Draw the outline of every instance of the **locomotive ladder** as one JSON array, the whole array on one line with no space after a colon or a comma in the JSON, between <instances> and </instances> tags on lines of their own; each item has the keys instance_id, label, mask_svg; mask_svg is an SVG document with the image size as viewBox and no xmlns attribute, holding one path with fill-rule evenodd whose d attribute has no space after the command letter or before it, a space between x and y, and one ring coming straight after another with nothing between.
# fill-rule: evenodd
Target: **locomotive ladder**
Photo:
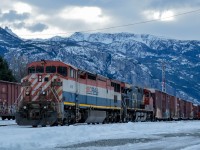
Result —
<instances>
[{"instance_id":1,"label":"locomotive ladder","mask_svg":"<svg viewBox=\"0 0 200 150\"><path fill-rule=\"evenodd\" d=\"M79 104L76 100L75 106L75 110L76 116L75 114L76 118L76 124L79 120L79 114L80 116L79 111Z\"/></svg>"},{"instance_id":2,"label":"locomotive ladder","mask_svg":"<svg viewBox=\"0 0 200 150\"><path fill-rule=\"evenodd\" d=\"M57 106L58 110L58 114L59 118L62 118L62 114L61 105L61 100L60 102L58 94L55 89L50 87L51 90L58 104Z\"/></svg>"},{"instance_id":3,"label":"locomotive ladder","mask_svg":"<svg viewBox=\"0 0 200 150\"><path fill-rule=\"evenodd\" d=\"M78 82L78 74L79 74L77 71L77 78L75 84L76 87L75 91L76 89L75 94L75 121L76 123L79 122L80 118L80 114L79 110L80 110L79 106L79 102L78 95L80 88L80 84Z\"/></svg>"},{"instance_id":4,"label":"locomotive ladder","mask_svg":"<svg viewBox=\"0 0 200 150\"><path fill-rule=\"evenodd\" d=\"M122 114L121 120L122 118L122 122L126 122L127 118L127 108L126 99L127 99L123 94L122 105L122 110L121 114L122 112L121 116Z\"/></svg>"}]
</instances>

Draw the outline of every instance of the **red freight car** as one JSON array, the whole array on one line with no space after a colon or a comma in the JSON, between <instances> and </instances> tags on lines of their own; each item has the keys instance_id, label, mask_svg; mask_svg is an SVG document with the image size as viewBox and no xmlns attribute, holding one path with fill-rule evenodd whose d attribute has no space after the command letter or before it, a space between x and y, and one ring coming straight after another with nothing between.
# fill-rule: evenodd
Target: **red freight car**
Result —
<instances>
[{"instance_id":1,"label":"red freight car","mask_svg":"<svg viewBox=\"0 0 200 150\"><path fill-rule=\"evenodd\" d=\"M188 119L188 115L186 110L187 106L187 101L180 99L180 118L183 119Z\"/></svg>"},{"instance_id":2,"label":"red freight car","mask_svg":"<svg viewBox=\"0 0 200 150\"><path fill-rule=\"evenodd\" d=\"M198 119L198 106L194 104L193 105L193 119Z\"/></svg>"},{"instance_id":3,"label":"red freight car","mask_svg":"<svg viewBox=\"0 0 200 150\"><path fill-rule=\"evenodd\" d=\"M154 112L154 116L156 120L162 120L163 116L162 118L162 105L161 96L162 96L160 91L158 91L154 89L148 89L152 92L151 93L153 100Z\"/></svg>"},{"instance_id":4,"label":"red freight car","mask_svg":"<svg viewBox=\"0 0 200 150\"><path fill-rule=\"evenodd\" d=\"M154 106L154 113L155 119L160 120L169 120L170 118L170 104L169 106L170 100L170 96L167 94L158 90L153 89L149 89L151 92L153 100Z\"/></svg>"},{"instance_id":5,"label":"red freight car","mask_svg":"<svg viewBox=\"0 0 200 150\"><path fill-rule=\"evenodd\" d=\"M200 119L200 105L198 105L198 119Z\"/></svg>"},{"instance_id":6,"label":"red freight car","mask_svg":"<svg viewBox=\"0 0 200 150\"><path fill-rule=\"evenodd\" d=\"M184 101L181 99L179 99L179 104L180 108L179 106L180 112L180 119L184 119L185 118L184 107Z\"/></svg>"},{"instance_id":7,"label":"red freight car","mask_svg":"<svg viewBox=\"0 0 200 150\"><path fill-rule=\"evenodd\" d=\"M179 108L178 99L174 96L170 96L170 119L173 120L178 120L179 118Z\"/></svg>"},{"instance_id":8,"label":"red freight car","mask_svg":"<svg viewBox=\"0 0 200 150\"><path fill-rule=\"evenodd\" d=\"M0 81L0 117L2 117L2 120L7 119L14 119L15 117L14 118L15 108L14 103L15 103L20 93L21 88L20 84L12 82L2 81Z\"/></svg>"},{"instance_id":9,"label":"red freight car","mask_svg":"<svg viewBox=\"0 0 200 150\"><path fill-rule=\"evenodd\" d=\"M194 115L193 117L193 107L191 102L187 101L186 102L186 118L189 119L193 119Z\"/></svg>"},{"instance_id":10,"label":"red freight car","mask_svg":"<svg viewBox=\"0 0 200 150\"><path fill-rule=\"evenodd\" d=\"M177 109L178 119L181 119L181 99L179 98L177 98Z\"/></svg>"},{"instance_id":11,"label":"red freight car","mask_svg":"<svg viewBox=\"0 0 200 150\"><path fill-rule=\"evenodd\" d=\"M165 115L165 119L170 120L170 98L171 96L166 93L162 93L165 94L166 99L165 100L165 108L164 113Z\"/></svg>"}]
</instances>

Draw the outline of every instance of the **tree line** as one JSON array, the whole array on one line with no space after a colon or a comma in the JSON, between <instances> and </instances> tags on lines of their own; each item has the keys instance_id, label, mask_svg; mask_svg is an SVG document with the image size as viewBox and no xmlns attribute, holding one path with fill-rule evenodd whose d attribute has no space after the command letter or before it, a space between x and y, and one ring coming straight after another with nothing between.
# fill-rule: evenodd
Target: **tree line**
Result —
<instances>
[{"instance_id":1,"label":"tree line","mask_svg":"<svg viewBox=\"0 0 200 150\"><path fill-rule=\"evenodd\" d=\"M12 71L9 69L9 66L7 62L4 58L0 56L0 80L14 82L16 82L15 76L14 78Z\"/></svg>"}]
</instances>

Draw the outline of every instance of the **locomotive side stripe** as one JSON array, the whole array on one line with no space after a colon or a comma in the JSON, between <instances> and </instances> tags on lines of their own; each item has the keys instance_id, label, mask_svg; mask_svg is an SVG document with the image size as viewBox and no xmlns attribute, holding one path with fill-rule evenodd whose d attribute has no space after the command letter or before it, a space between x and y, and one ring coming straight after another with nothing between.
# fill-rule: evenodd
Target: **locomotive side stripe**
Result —
<instances>
[{"instance_id":1,"label":"locomotive side stripe","mask_svg":"<svg viewBox=\"0 0 200 150\"><path fill-rule=\"evenodd\" d=\"M42 82L38 82L38 78L35 78L35 81L33 82L37 81L35 82L37 83L33 84L32 91L32 101L35 101L38 97L39 96L37 92L35 92L39 90L37 89L44 83ZM43 82L43 79L47 76L43 76L42 80Z\"/></svg>"},{"instance_id":2,"label":"locomotive side stripe","mask_svg":"<svg viewBox=\"0 0 200 150\"><path fill-rule=\"evenodd\" d=\"M58 90L58 92L59 100L62 101L62 95L63 91L62 90L62 86L60 86Z\"/></svg>"},{"instance_id":3,"label":"locomotive side stripe","mask_svg":"<svg viewBox=\"0 0 200 150\"><path fill-rule=\"evenodd\" d=\"M110 98L101 98L103 97L98 98L90 96L80 95L79 94L77 98L75 93L67 92L63 92L64 102L72 102L72 103L76 102L77 99L78 101L78 103L83 104L94 105L101 106L116 107L120 107L121 105L121 100L114 101L114 97Z\"/></svg>"},{"instance_id":4,"label":"locomotive side stripe","mask_svg":"<svg viewBox=\"0 0 200 150\"><path fill-rule=\"evenodd\" d=\"M78 93L76 93L84 96L88 96L100 98L108 98L113 99L115 94L116 96L117 94L117 99L120 100L121 100L121 93L116 92L112 91L114 90L110 88L110 90L108 87L108 90L105 86L104 88L99 87L89 86L85 84L81 84L79 82L77 86L78 88ZM70 83L70 81L64 81L63 92L68 92L75 93L75 91L71 91L70 86L70 85L74 85L74 83ZM98 92L98 94L97 95L93 95L89 93L86 92L86 88L88 87L89 87L93 88L91 87L97 88Z\"/></svg>"},{"instance_id":5,"label":"locomotive side stripe","mask_svg":"<svg viewBox=\"0 0 200 150\"><path fill-rule=\"evenodd\" d=\"M34 94L38 89L40 87L46 84L46 82L38 82L37 81L39 79L36 79L36 80L37 83L32 87L33 91L33 96ZM45 77L49 77L49 75L45 75L47 76L43 76L42 81L43 81ZM50 81L51 81L51 80L50 79Z\"/></svg>"},{"instance_id":6,"label":"locomotive side stripe","mask_svg":"<svg viewBox=\"0 0 200 150\"><path fill-rule=\"evenodd\" d=\"M53 80L57 78L57 76L53 76L51 79L50 78L48 82L43 82L42 86L42 90L45 91L50 85ZM38 98L39 94L37 97L32 100L34 101Z\"/></svg>"},{"instance_id":7,"label":"locomotive side stripe","mask_svg":"<svg viewBox=\"0 0 200 150\"><path fill-rule=\"evenodd\" d=\"M50 85L53 80L57 78L57 76L52 76L54 77L48 80L50 81L46 82L42 82L44 83L40 84L40 87L44 88L42 89L43 91L47 89ZM38 100L36 99L39 97L38 93L35 93L33 96L32 101ZM48 76L49 75L45 76L42 80L46 77ZM37 91L37 90L38 89L34 90ZM38 86L38 88L39 88L39 87Z\"/></svg>"},{"instance_id":8,"label":"locomotive side stripe","mask_svg":"<svg viewBox=\"0 0 200 150\"><path fill-rule=\"evenodd\" d=\"M34 101L40 96L38 94L36 95L32 98L32 101Z\"/></svg>"},{"instance_id":9,"label":"locomotive side stripe","mask_svg":"<svg viewBox=\"0 0 200 150\"><path fill-rule=\"evenodd\" d=\"M33 90L32 89L33 92L33 96L34 94L38 88L42 85L42 82L37 82L34 86L34 83L32 88ZM36 80L38 80L37 78ZM43 78L42 79L43 81Z\"/></svg>"},{"instance_id":10,"label":"locomotive side stripe","mask_svg":"<svg viewBox=\"0 0 200 150\"><path fill-rule=\"evenodd\" d=\"M25 93L25 87L21 86L21 90L19 91L21 91L21 95L19 100L22 101ZM21 79L21 83L22 82L25 80L26 80L30 81L30 77L34 74L29 75L31 74L28 75Z\"/></svg>"},{"instance_id":11,"label":"locomotive side stripe","mask_svg":"<svg viewBox=\"0 0 200 150\"><path fill-rule=\"evenodd\" d=\"M108 109L121 109L121 107L117 107L107 106L99 106L95 105L83 104L79 104L80 107L84 107L95 108ZM65 105L75 106L75 103L71 102L64 102L64 106Z\"/></svg>"},{"instance_id":12,"label":"locomotive side stripe","mask_svg":"<svg viewBox=\"0 0 200 150\"><path fill-rule=\"evenodd\" d=\"M34 77L35 75L34 74L32 75L31 76L28 80L31 82L31 87L32 89L32 85L36 83L37 81Z\"/></svg>"},{"instance_id":13,"label":"locomotive side stripe","mask_svg":"<svg viewBox=\"0 0 200 150\"><path fill-rule=\"evenodd\" d=\"M53 80L57 78L57 76L53 76L53 78L52 78L47 82L43 82L42 86L43 90L42 88L43 91L47 89L50 85Z\"/></svg>"},{"instance_id":14,"label":"locomotive side stripe","mask_svg":"<svg viewBox=\"0 0 200 150\"><path fill-rule=\"evenodd\" d=\"M114 87L110 86L107 86L107 83L102 81L99 81L95 82L97 81L93 81L87 80L88 81L81 79L79 79L78 82L79 85L83 85L88 86L100 88L106 89L110 90L108 89L113 90L114 90ZM70 79L68 80L66 81L74 81ZM115 92L120 94L122 93L119 92ZM75 80L74 82L76 82Z\"/></svg>"},{"instance_id":15,"label":"locomotive side stripe","mask_svg":"<svg viewBox=\"0 0 200 150\"><path fill-rule=\"evenodd\" d=\"M37 82L38 78L37 80L35 73L33 77L32 75L32 79L33 79L31 83L31 87L33 88Z\"/></svg>"}]
</instances>

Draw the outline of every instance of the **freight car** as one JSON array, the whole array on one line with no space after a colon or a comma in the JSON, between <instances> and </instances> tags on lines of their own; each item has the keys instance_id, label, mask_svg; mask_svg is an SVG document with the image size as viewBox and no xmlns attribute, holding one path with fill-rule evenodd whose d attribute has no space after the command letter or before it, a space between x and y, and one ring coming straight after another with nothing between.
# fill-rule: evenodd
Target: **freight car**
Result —
<instances>
[{"instance_id":1,"label":"freight car","mask_svg":"<svg viewBox=\"0 0 200 150\"><path fill-rule=\"evenodd\" d=\"M168 94L164 92L154 89L149 89L151 92L154 104L153 103L154 111L154 120L183 120L196 119L200 119L199 110L199 106L196 105L191 102L184 100Z\"/></svg>"},{"instance_id":2,"label":"freight car","mask_svg":"<svg viewBox=\"0 0 200 150\"><path fill-rule=\"evenodd\" d=\"M60 124L60 125L71 124L79 122L92 123L126 122L131 121L162 120L190 119L191 108L186 107L191 107L191 103L189 104L182 100L163 92L153 89L142 88L128 84L86 71L77 68L71 65L58 61L47 61L43 60L41 61L33 62L28 65L28 75L24 77L21 81L22 86L16 114L16 121L18 125L31 125L35 127L39 125L43 126L50 125L52 126ZM198 115L199 111L197 110L196 114Z\"/></svg>"},{"instance_id":3,"label":"freight car","mask_svg":"<svg viewBox=\"0 0 200 150\"><path fill-rule=\"evenodd\" d=\"M16 102L21 90L21 87L19 83L10 82L4 81L0 81L0 118L1 116L2 120L9 119L7 120L14 119L15 119L15 107L14 103Z\"/></svg>"}]
</instances>

